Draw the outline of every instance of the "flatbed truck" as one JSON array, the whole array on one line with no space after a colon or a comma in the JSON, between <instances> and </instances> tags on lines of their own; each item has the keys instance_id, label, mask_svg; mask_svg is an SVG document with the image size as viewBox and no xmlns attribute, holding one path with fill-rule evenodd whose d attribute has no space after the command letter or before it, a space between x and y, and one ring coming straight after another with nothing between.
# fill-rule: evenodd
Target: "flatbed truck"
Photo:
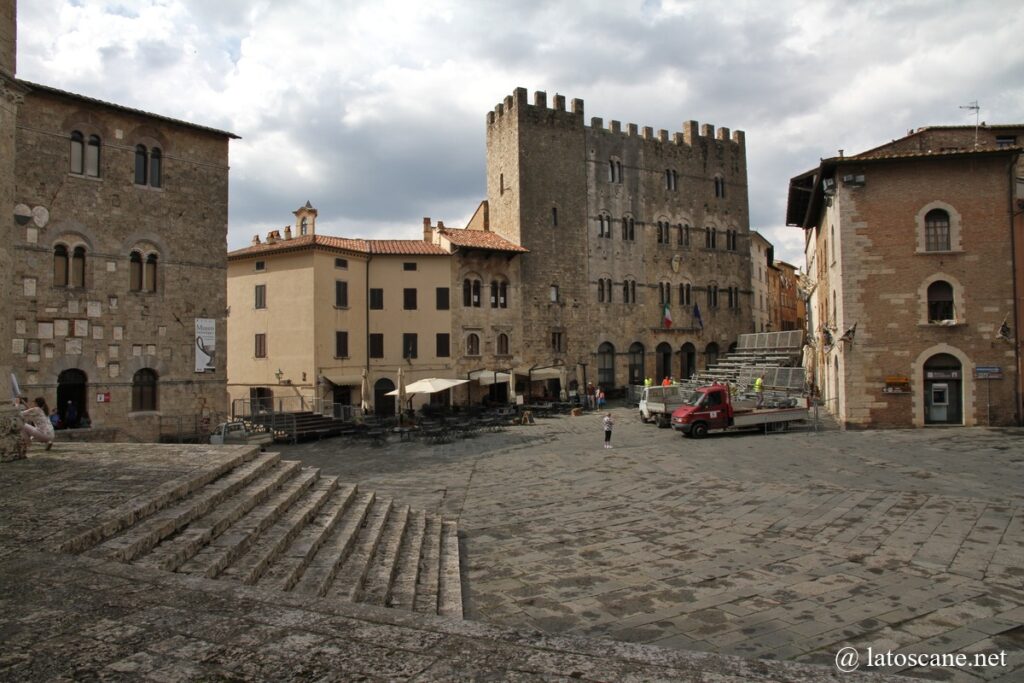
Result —
<instances>
[{"instance_id":1,"label":"flatbed truck","mask_svg":"<svg viewBox=\"0 0 1024 683\"><path fill-rule=\"evenodd\" d=\"M734 406L727 386L718 383L696 389L686 402L672 413L671 424L672 428L686 436L702 438L712 431L722 431L732 429L762 428L768 431L781 431L787 429L791 423L806 420L809 416L807 407L767 408L760 409Z\"/></svg>"}]
</instances>

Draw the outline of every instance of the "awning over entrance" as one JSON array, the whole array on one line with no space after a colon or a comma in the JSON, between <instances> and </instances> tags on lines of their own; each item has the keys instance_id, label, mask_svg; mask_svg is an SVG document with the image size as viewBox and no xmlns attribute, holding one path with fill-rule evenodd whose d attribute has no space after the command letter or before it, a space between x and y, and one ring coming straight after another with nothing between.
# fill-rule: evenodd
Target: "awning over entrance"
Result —
<instances>
[{"instance_id":1,"label":"awning over entrance","mask_svg":"<svg viewBox=\"0 0 1024 683\"><path fill-rule=\"evenodd\" d=\"M350 371L334 370L335 371L327 370L320 374L322 378L335 385L340 386L356 386L361 385L363 377L361 373L350 374Z\"/></svg>"},{"instance_id":2,"label":"awning over entrance","mask_svg":"<svg viewBox=\"0 0 1024 683\"><path fill-rule=\"evenodd\" d=\"M486 370L478 370L469 373L470 379L478 381L480 385L486 386L498 383L507 383L511 376L505 372Z\"/></svg>"},{"instance_id":3,"label":"awning over entrance","mask_svg":"<svg viewBox=\"0 0 1024 683\"><path fill-rule=\"evenodd\" d=\"M532 380L561 379L566 368L559 366L561 367L552 367L535 369L526 373L517 373L520 374L528 374Z\"/></svg>"}]
</instances>

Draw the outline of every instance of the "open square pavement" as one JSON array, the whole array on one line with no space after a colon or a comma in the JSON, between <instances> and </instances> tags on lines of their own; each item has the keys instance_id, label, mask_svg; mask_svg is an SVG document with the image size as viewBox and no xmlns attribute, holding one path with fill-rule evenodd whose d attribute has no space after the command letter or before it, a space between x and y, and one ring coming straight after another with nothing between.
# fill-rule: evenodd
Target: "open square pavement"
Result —
<instances>
[{"instance_id":1,"label":"open square pavement","mask_svg":"<svg viewBox=\"0 0 1024 683\"><path fill-rule=\"evenodd\" d=\"M414 504L456 518L462 535L466 618L560 634L587 635L680 649L831 664L841 646L905 653L1005 653L1005 665L987 667L885 667L870 669L944 680L1023 680L1024 674L1024 451L1021 430L952 429L859 432L797 431L782 434L730 433L695 441L638 421L632 409L614 409L613 450L603 450L599 416L561 417L445 445L392 443L382 448L351 448L336 439L283 447L283 454Z\"/></svg>"}]
</instances>

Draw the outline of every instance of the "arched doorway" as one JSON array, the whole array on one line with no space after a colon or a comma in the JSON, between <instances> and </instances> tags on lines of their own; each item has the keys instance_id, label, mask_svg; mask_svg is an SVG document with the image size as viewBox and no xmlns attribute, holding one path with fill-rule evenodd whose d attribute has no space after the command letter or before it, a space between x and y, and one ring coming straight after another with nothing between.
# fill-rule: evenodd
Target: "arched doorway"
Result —
<instances>
[{"instance_id":1,"label":"arched doorway","mask_svg":"<svg viewBox=\"0 0 1024 683\"><path fill-rule=\"evenodd\" d=\"M395 415L395 396L387 396L388 392L394 391L396 387L392 380L385 378L381 378L374 383L374 412L377 416L386 417L391 417Z\"/></svg>"},{"instance_id":2,"label":"arched doorway","mask_svg":"<svg viewBox=\"0 0 1024 683\"><path fill-rule=\"evenodd\" d=\"M61 423L68 428L75 428L79 426L82 417L87 408L87 376L83 371L76 369L67 369L58 375L57 404L61 418ZM69 418L69 405L73 407Z\"/></svg>"},{"instance_id":3,"label":"arched doorway","mask_svg":"<svg viewBox=\"0 0 1024 683\"><path fill-rule=\"evenodd\" d=\"M672 359L672 350L670 344L663 342L656 347L656 375L655 379L656 383L660 383L664 378L671 375Z\"/></svg>"},{"instance_id":4,"label":"arched doorway","mask_svg":"<svg viewBox=\"0 0 1024 683\"><path fill-rule=\"evenodd\" d=\"M629 383L635 385L642 385L645 377L644 360L644 345L638 342L634 342L629 349L629 360L628 371Z\"/></svg>"},{"instance_id":5,"label":"arched doorway","mask_svg":"<svg viewBox=\"0 0 1024 683\"><path fill-rule=\"evenodd\" d=\"M691 343L688 342L682 345L680 353L680 377L683 379L689 379L693 377L696 372L696 347Z\"/></svg>"},{"instance_id":6,"label":"arched doorway","mask_svg":"<svg viewBox=\"0 0 1024 683\"><path fill-rule=\"evenodd\" d=\"M948 354L935 354L924 363L924 390L925 424L963 424L963 414L962 367L960 362L955 356Z\"/></svg>"},{"instance_id":7,"label":"arched doorway","mask_svg":"<svg viewBox=\"0 0 1024 683\"><path fill-rule=\"evenodd\" d=\"M598 385L606 391L615 387L615 350L613 345L607 341L599 345L597 358L598 362Z\"/></svg>"},{"instance_id":8,"label":"arched doorway","mask_svg":"<svg viewBox=\"0 0 1024 683\"><path fill-rule=\"evenodd\" d=\"M719 348L717 343L711 342L706 346L705 353L705 368L708 369L717 363L719 354Z\"/></svg>"}]
</instances>

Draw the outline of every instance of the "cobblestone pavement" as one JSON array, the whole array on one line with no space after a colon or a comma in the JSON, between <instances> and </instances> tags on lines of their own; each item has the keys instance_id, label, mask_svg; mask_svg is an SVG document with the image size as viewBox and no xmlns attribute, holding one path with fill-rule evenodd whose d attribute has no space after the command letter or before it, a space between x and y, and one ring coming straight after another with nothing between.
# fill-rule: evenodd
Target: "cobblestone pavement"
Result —
<instances>
[{"instance_id":1,"label":"cobblestone pavement","mask_svg":"<svg viewBox=\"0 0 1024 683\"><path fill-rule=\"evenodd\" d=\"M633 411L615 408L614 450L603 450L598 416L561 417L445 445L392 443L382 448L354 447L340 439L283 447L282 453L418 506L457 517L463 536L467 618L534 629L551 634L581 634L680 649L831 664L839 647L926 654L1006 652L1005 666L903 669L902 673L942 680L1024 680L1024 431L973 429L855 432L723 433L697 442L637 421Z\"/></svg>"}]
</instances>

